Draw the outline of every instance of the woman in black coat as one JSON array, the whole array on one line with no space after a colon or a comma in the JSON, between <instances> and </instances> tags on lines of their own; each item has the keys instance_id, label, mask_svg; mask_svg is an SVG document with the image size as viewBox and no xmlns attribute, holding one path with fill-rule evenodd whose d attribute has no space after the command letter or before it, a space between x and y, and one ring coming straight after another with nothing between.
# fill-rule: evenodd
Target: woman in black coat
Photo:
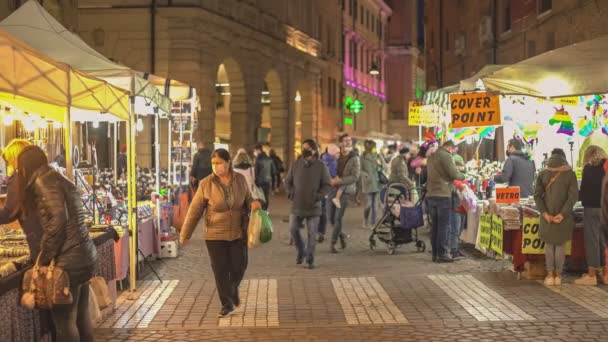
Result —
<instances>
[{"instance_id":1,"label":"woman in black coat","mask_svg":"<svg viewBox=\"0 0 608 342\"><path fill-rule=\"evenodd\" d=\"M88 282L93 275L97 256L95 247L84 224L83 206L79 191L74 184L49 166L45 153L38 146L27 146L18 157L19 200L21 212L24 217L37 216L42 227L42 232L39 257L41 265L49 265L54 258L57 267L61 268L68 273L70 280L70 290L74 299L72 304L54 306L51 310L56 332L56 341L94 341L93 328L88 309L89 291Z\"/></svg>"}]
</instances>

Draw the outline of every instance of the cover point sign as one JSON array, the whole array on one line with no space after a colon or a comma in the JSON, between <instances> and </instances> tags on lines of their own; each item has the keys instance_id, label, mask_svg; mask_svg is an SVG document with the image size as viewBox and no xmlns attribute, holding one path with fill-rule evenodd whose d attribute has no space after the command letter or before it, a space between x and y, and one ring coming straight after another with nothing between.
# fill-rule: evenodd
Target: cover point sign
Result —
<instances>
[{"instance_id":1,"label":"cover point sign","mask_svg":"<svg viewBox=\"0 0 608 342\"><path fill-rule=\"evenodd\" d=\"M485 92L479 92L477 93L455 94L450 94L450 105L453 128L490 126L497 126L501 125L501 119L499 99L498 95L490 95Z\"/></svg>"}]
</instances>

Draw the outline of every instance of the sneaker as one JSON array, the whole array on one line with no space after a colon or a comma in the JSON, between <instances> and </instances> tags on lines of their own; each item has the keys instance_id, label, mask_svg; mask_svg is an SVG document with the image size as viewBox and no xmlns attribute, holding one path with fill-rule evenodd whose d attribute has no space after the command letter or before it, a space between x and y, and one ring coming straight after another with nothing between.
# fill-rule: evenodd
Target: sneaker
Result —
<instances>
[{"instance_id":1,"label":"sneaker","mask_svg":"<svg viewBox=\"0 0 608 342\"><path fill-rule=\"evenodd\" d=\"M454 259L446 256L442 257L438 257L436 260L437 263L450 263L454 261Z\"/></svg>"},{"instance_id":2,"label":"sneaker","mask_svg":"<svg viewBox=\"0 0 608 342\"><path fill-rule=\"evenodd\" d=\"M340 199L338 198L334 198L333 197L332 202L336 208L341 208L341 206Z\"/></svg>"},{"instance_id":3,"label":"sneaker","mask_svg":"<svg viewBox=\"0 0 608 342\"><path fill-rule=\"evenodd\" d=\"M312 263L308 263L308 269L309 269L311 270L315 268L314 263L310 262Z\"/></svg>"},{"instance_id":4,"label":"sneaker","mask_svg":"<svg viewBox=\"0 0 608 342\"><path fill-rule=\"evenodd\" d=\"M460 260L465 258L465 255L463 254L459 251L452 253L452 259L456 260Z\"/></svg>"},{"instance_id":5,"label":"sneaker","mask_svg":"<svg viewBox=\"0 0 608 342\"><path fill-rule=\"evenodd\" d=\"M304 258L300 256L298 256L296 260L296 264L299 265L303 263L303 260Z\"/></svg>"},{"instance_id":6,"label":"sneaker","mask_svg":"<svg viewBox=\"0 0 608 342\"><path fill-rule=\"evenodd\" d=\"M555 274L554 281L554 285L557 286L561 286L561 275L557 274L556 276Z\"/></svg>"},{"instance_id":7,"label":"sneaker","mask_svg":"<svg viewBox=\"0 0 608 342\"><path fill-rule=\"evenodd\" d=\"M597 275L596 277L598 284L608 285L608 283L606 280L606 275L604 269L603 271L604 266L603 268L597 271Z\"/></svg>"},{"instance_id":8,"label":"sneaker","mask_svg":"<svg viewBox=\"0 0 608 342\"><path fill-rule=\"evenodd\" d=\"M330 247L330 253L336 254L337 253L338 253L337 249L335 247L335 242L332 242L331 246Z\"/></svg>"},{"instance_id":9,"label":"sneaker","mask_svg":"<svg viewBox=\"0 0 608 342\"><path fill-rule=\"evenodd\" d=\"M547 286L554 286L555 284L555 279L552 273L550 271L549 273L546 277L544 281L544 285Z\"/></svg>"},{"instance_id":10,"label":"sneaker","mask_svg":"<svg viewBox=\"0 0 608 342\"><path fill-rule=\"evenodd\" d=\"M324 235L323 234L319 234L317 240L318 243L323 243L325 238L324 239Z\"/></svg>"},{"instance_id":11,"label":"sneaker","mask_svg":"<svg viewBox=\"0 0 608 342\"><path fill-rule=\"evenodd\" d=\"M218 317L221 318L229 316L233 313L234 313L234 308L230 307L223 307L219 313L218 312Z\"/></svg>"},{"instance_id":12,"label":"sneaker","mask_svg":"<svg viewBox=\"0 0 608 342\"><path fill-rule=\"evenodd\" d=\"M587 273L585 273L579 278L574 281L574 284L578 285L595 286L598 284L597 277L595 276L591 276Z\"/></svg>"}]
</instances>

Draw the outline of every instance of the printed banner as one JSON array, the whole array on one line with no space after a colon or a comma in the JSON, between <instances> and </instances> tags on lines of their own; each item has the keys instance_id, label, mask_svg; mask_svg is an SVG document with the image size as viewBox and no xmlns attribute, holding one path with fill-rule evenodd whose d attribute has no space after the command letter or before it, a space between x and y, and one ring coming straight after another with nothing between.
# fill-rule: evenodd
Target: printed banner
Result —
<instances>
[{"instance_id":1,"label":"printed banner","mask_svg":"<svg viewBox=\"0 0 608 342\"><path fill-rule=\"evenodd\" d=\"M538 98L538 102L548 102L557 105L578 106L579 102L579 97L573 96L575 97L562 97L546 99L547 98Z\"/></svg>"},{"instance_id":2,"label":"printed banner","mask_svg":"<svg viewBox=\"0 0 608 342\"><path fill-rule=\"evenodd\" d=\"M495 251L501 257L503 253L503 222L502 218L496 215L492 215L492 230L491 237L492 235L491 244L491 249Z\"/></svg>"},{"instance_id":3,"label":"printed banner","mask_svg":"<svg viewBox=\"0 0 608 342\"><path fill-rule=\"evenodd\" d=\"M532 218L528 217L524 217L523 220L522 243L522 254L544 254L544 247L545 243L540 239L539 234L539 229L540 217L536 217ZM566 244L566 254L571 256L572 245L570 240Z\"/></svg>"},{"instance_id":4,"label":"printed banner","mask_svg":"<svg viewBox=\"0 0 608 342\"><path fill-rule=\"evenodd\" d=\"M411 101L409 102L408 121L408 125L413 126L422 126L433 127L438 125L439 113L434 109L433 105L421 105L419 102Z\"/></svg>"},{"instance_id":5,"label":"printed banner","mask_svg":"<svg viewBox=\"0 0 608 342\"><path fill-rule=\"evenodd\" d=\"M484 92L477 93L455 94L450 94L450 103L452 128L489 126L497 126L501 125L501 119L499 99L499 95L490 95Z\"/></svg>"},{"instance_id":6,"label":"printed banner","mask_svg":"<svg viewBox=\"0 0 608 342\"><path fill-rule=\"evenodd\" d=\"M479 243L479 247L483 248L486 250L490 248L490 242L492 230L492 215L486 214L481 214L480 217L479 236L480 234Z\"/></svg>"},{"instance_id":7,"label":"printed banner","mask_svg":"<svg viewBox=\"0 0 608 342\"><path fill-rule=\"evenodd\" d=\"M520 187L516 186L514 187L496 188L496 203L501 204L515 204L520 203Z\"/></svg>"}]
</instances>

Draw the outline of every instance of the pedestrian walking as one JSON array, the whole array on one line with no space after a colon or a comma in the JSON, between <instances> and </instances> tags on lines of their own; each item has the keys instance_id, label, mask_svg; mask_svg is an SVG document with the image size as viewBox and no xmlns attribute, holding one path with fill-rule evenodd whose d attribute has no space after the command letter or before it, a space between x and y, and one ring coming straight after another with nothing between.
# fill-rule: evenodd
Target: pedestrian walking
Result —
<instances>
[{"instance_id":1,"label":"pedestrian walking","mask_svg":"<svg viewBox=\"0 0 608 342\"><path fill-rule=\"evenodd\" d=\"M376 143L372 140L367 140L365 143L365 150L361 158L361 181L362 191L366 196L366 208L364 209L363 228L370 229L375 225L377 218L377 210L380 191L386 185L380 182L384 179L384 183L388 182L387 171L386 164L382 156L379 155L376 148Z\"/></svg>"},{"instance_id":2,"label":"pedestrian walking","mask_svg":"<svg viewBox=\"0 0 608 342\"><path fill-rule=\"evenodd\" d=\"M505 161L503 168L502 173L494 177L494 180L499 183L506 183L510 186L518 186L520 189L520 198L526 198L533 195L533 184L536 170L534 162L522 151L523 147L523 143L516 139L511 139L508 144L507 149L507 154L508 158Z\"/></svg>"},{"instance_id":3,"label":"pedestrian walking","mask_svg":"<svg viewBox=\"0 0 608 342\"><path fill-rule=\"evenodd\" d=\"M190 181L193 192L196 192L196 190L200 181L208 176L212 173L211 158L211 151L204 143L200 143L197 152L193 155L192 167L190 175Z\"/></svg>"},{"instance_id":4,"label":"pedestrian walking","mask_svg":"<svg viewBox=\"0 0 608 342\"><path fill-rule=\"evenodd\" d=\"M331 201L328 202L328 219L333 225L332 239L330 249L330 253L337 253L335 246L339 239L342 249L346 249L346 236L343 231L343 218L348 205L349 197L355 194L361 171L360 160L357 154L353 151L352 138L347 134L342 134L339 139L341 153L338 162L338 176L332 179L329 183L333 186L331 196L332 200L340 186L345 186L344 192L340 199L340 209Z\"/></svg>"},{"instance_id":5,"label":"pedestrian walking","mask_svg":"<svg viewBox=\"0 0 608 342\"><path fill-rule=\"evenodd\" d=\"M436 152L431 154L428 158L427 165L427 188L426 201L431 223L431 232L432 258L433 262L451 262L453 261L448 252L448 236L451 224L451 215L453 207L452 193L454 180L464 180L465 176L457 170L452 155L451 150L455 147L453 141L447 141Z\"/></svg>"},{"instance_id":6,"label":"pedestrian walking","mask_svg":"<svg viewBox=\"0 0 608 342\"><path fill-rule=\"evenodd\" d=\"M26 146L18 157L19 199L19 212L22 217L33 217L39 220L42 231L37 259L37 265L48 266L53 260L55 266L69 274L69 291L73 299L72 303L53 306L50 310L55 329L55 337L57 341L94 341L93 323L89 314L89 280L93 277L97 258L97 251L84 222L84 211L80 191L73 183L48 165L47 157L42 149L36 146ZM47 286L51 286L50 280Z\"/></svg>"},{"instance_id":7,"label":"pedestrian walking","mask_svg":"<svg viewBox=\"0 0 608 342\"><path fill-rule=\"evenodd\" d=\"M272 184L272 191L275 193L279 191L281 184L281 174L285 171L283 162L279 156L276 153L274 149L270 149L269 154L269 156L273 162L274 166L274 170Z\"/></svg>"},{"instance_id":8,"label":"pedestrian walking","mask_svg":"<svg viewBox=\"0 0 608 342\"><path fill-rule=\"evenodd\" d=\"M230 164L230 153L224 149L218 149L212 153L212 165L213 173L202 180L189 208L183 225L180 232L180 243L183 247L191 237L199 220L204 216L206 228L205 240L216 284L217 291L222 307L218 317L228 316L240 305L239 286L246 270L248 262L247 243L247 218L250 211L258 210L262 205L259 201L253 200L245 178L240 174L234 172Z\"/></svg>"},{"instance_id":9,"label":"pedestrian walking","mask_svg":"<svg viewBox=\"0 0 608 342\"><path fill-rule=\"evenodd\" d=\"M269 205L269 200L273 179L273 174L276 174L274 163L270 157L264 152L263 146L259 144L254 147L255 163L255 181L256 185L263 191L265 199L263 206L263 210L267 210Z\"/></svg>"},{"instance_id":10,"label":"pedestrian walking","mask_svg":"<svg viewBox=\"0 0 608 342\"><path fill-rule=\"evenodd\" d=\"M326 149L326 151L322 154L320 159L325 165L329 171L330 179L337 177L338 173L338 159L340 155L340 149L337 145L333 144L329 144ZM318 238L318 242L321 243L325 240L325 237L328 219L328 214L327 216L328 208L329 194L325 195L321 202L322 208L319 225ZM340 196L343 191L344 185L338 189ZM334 201L334 204L339 204L339 202ZM340 198L337 195L334 199L338 198Z\"/></svg>"},{"instance_id":11,"label":"pedestrian walking","mask_svg":"<svg viewBox=\"0 0 608 342\"><path fill-rule=\"evenodd\" d=\"M245 178L249 189L251 190L255 185L255 171L250 157L246 150L241 148L237 152L236 156L233 159L233 169L235 173L239 173Z\"/></svg>"},{"instance_id":12,"label":"pedestrian walking","mask_svg":"<svg viewBox=\"0 0 608 342\"><path fill-rule=\"evenodd\" d=\"M539 236L545 243L545 256L547 275L544 282L546 286L561 285L561 274L565 260L566 250L566 242L572 239L572 235L575 224L573 214L573 208L578 199L578 189L576 175L567 161L565 153L562 149L554 149L544 169L539 173L534 194L535 203L541 215L539 230Z\"/></svg>"},{"instance_id":13,"label":"pedestrian walking","mask_svg":"<svg viewBox=\"0 0 608 342\"><path fill-rule=\"evenodd\" d=\"M310 269L314 268L315 256L315 250L320 219L322 211L322 200L331 188L328 169L320 160L317 145L313 140L305 140L302 144L302 154L292 165L285 179L285 187L292 204L289 221L291 234L295 244L297 252L296 263L301 264L305 260ZM300 231L303 226L305 222L308 231L306 244L304 244Z\"/></svg>"},{"instance_id":14,"label":"pedestrian walking","mask_svg":"<svg viewBox=\"0 0 608 342\"><path fill-rule=\"evenodd\" d=\"M601 221L601 208L602 182L606 174L605 169L607 157L606 153L601 147L594 145L590 145L585 151L583 159L584 166L579 194L584 210L584 215L583 219L584 227L584 240L586 261L588 268L588 272L582 275L579 279L575 280L575 284L580 285L597 285L599 280L602 283L605 278L606 257L605 253L606 247L606 242L603 232L603 225Z\"/></svg>"}]
</instances>

